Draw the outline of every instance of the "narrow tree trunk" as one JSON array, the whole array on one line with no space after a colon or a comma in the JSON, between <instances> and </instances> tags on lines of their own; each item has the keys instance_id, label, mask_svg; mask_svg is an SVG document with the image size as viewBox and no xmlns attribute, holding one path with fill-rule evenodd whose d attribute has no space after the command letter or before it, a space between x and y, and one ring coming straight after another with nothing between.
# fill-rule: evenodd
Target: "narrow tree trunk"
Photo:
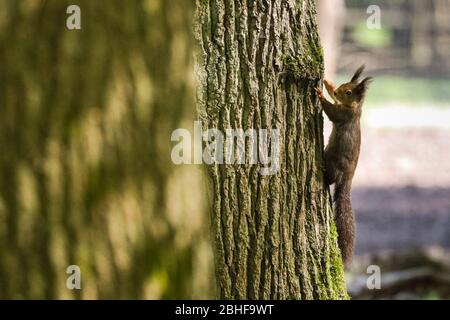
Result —
<instances>
[{"instance_id":1,"label":"narrow tree trunk","mask_svg":"<svg viewBox=\"0 0 450 320\"><path fill-rule=\"evenodd\" d=\"M295 1L279 0L257 1L197 0L197 24L195 32L201 48L198 57L198 74L201 86L198 96L200 117L204 128L217 128L224 132L229 128L280 129L280 171L275 175L260 175L260 165L215 165L210 167L213 190L212 226L215 243L216 271L221 297L227 299L338 299L347 297L328 191L323 184L323 120L313 89L320 81L323 71L323 61L317 33L314 0Z\"/></svg>"}]
</instances>

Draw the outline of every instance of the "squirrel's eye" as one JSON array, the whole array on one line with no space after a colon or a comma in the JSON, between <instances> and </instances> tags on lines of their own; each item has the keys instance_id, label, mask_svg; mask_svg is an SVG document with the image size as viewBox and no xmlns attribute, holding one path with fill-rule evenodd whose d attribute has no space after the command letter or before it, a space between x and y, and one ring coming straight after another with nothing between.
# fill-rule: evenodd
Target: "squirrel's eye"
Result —
<instances>
[{"instance_id":1,"label":"squirrel's eye","mask_svg":"<svg viewBox=\"0 0 450 320\"><path fill-rule=\"evenodd\" d=\"M349 90L347 92L346 90L346 95L351 95L352 92Z\"/></svg>"}]
</instances>

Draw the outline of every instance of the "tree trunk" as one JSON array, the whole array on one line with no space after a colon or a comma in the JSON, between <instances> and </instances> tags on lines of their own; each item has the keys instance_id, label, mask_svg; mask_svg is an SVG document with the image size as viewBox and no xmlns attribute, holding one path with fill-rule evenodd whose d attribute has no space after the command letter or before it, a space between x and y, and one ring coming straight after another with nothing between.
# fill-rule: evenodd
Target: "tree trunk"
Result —
<instances>
[{"instance_id":1,"label":"tree trunk","mask_svg":"<svg viewBox=\"0 0 450 320\"><path fill-rule=\"evenodd\" d=\"M259 170L261 165L216 164L209 167L213 188L212 224L215 246L216 272L221 298L230 299L339 299L347 297L328 189L323 184L323 120L313 88L319 84L323 71L323 61L315 19L314 0L291 1L283 0L251 1L198 0L196 34L199 43L198 74L200 85L198 96L198 110L204 128L216 128L223 132L230 128L279 130L279 172L273 175L262 175ZM249 151L249 143L244 147Z\"/></svg>"},{"instance_id":2,"label":"tree trunk","mask_svg":"<svg viewBox=\"0 0 450 320\"><path fill-rule=\"evenodd\" d=\"M193 123L195 110L195 81L187 75L193 74L192 5L186 1L172 0L95 1L85 0L76 1L81 10L81 30L67 30L66 25L66 8L74 2L61 0L33 1L6 0L0 2L0 111L0 295L0 299L87 298L153 298L206 298L211 296L208 240L205 225L206 208L200 169L187 166L174 167L170 158L171 150L170 137L172 130ZM81 290L69 290L66 286L66 267L77 264L81 269Z\"/></svg>"}]
</instances>

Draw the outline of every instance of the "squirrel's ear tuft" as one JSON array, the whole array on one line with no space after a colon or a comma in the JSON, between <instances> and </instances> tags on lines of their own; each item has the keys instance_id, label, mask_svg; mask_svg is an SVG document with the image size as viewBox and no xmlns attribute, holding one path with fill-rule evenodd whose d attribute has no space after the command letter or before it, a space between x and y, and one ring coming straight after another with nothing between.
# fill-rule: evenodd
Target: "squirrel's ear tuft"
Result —
<instances>
[{"instance_id":1,"label":"squirrel's ear tuft","mask_svg":"<svg viewBox=\"0 0 450 320\"><path fill-rule=\"evenodd\" d=\"M366 90L368 86L372 81L373 83L374 78L372 77L367 77L363 79L358 85L358 87L362 87L365 91Z\"/></svg>"},{"instance_id":2,"label":"squirrel's ear tuft","mask_svg":"<svg viewBox=\"0 0 450 320\"><path fill-rule=\"evenodd\" d=\"M356 71L351 80L351 82L355 82L357 81L364 70L365 69L365 65L364 64L360 66Z\"/></svg>"},{"instance_id":3,"label":"squirrel's ear tuft","mask_svg":"<svg viewBox=\"0 0 450 320\"><path fill-rule=\"evenodd\" d=\"M373 77L366 77L356 86L355 90L360 100L364 98L369 85L374 80Z\"/></svg>"}]
</instances>

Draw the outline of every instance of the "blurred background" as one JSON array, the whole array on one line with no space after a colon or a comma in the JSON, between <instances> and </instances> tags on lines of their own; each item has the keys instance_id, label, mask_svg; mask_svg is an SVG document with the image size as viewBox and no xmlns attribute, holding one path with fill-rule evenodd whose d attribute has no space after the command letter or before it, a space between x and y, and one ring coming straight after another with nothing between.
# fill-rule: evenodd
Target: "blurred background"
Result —
<instances>
[{"instance_id":1,"label":"blurred background","mask_svg":"<svg viewBox=\"0 0 450 320\"><path fill-rule=\"evenodd\" d=\"M192 128L195 112L195 80L193 75L192 2L176 0L111 0L107 2L86 0L73 1L57 0L0 0L0 299L181 299L214 297L214 286L207 214L208 200L200 166L174 166L170 158L171 150L170 136L174 128ZM78 5L81 11L81 30L66 29L68 5ZM71 290L67 285L69 265L78 265L81 271L81 290Z\"/></svg>"},{"instance_id":2,"label":"blurred background","mask_svg":"<svg viewBox=\"0 0 450 320\"><path fill-rule=\"evenodd\" d=\"M348 281L350 294L356 298L387 298L450 299L450 43L450 0L392 0L370 1L318 0L318 20L326 63L326 77L337 84L348 81L358 66L365 63L367 74L375 77L368 94L364 108L362 122L363 140L360 160L354 180L352 197L357 221L356 257ZM372 263L380 266L382 277L382 290L367 290L366 283L367 276L366 269ZM329 134L331 126L328 121L325 136Z\"/></svg>"}]
</instances>

